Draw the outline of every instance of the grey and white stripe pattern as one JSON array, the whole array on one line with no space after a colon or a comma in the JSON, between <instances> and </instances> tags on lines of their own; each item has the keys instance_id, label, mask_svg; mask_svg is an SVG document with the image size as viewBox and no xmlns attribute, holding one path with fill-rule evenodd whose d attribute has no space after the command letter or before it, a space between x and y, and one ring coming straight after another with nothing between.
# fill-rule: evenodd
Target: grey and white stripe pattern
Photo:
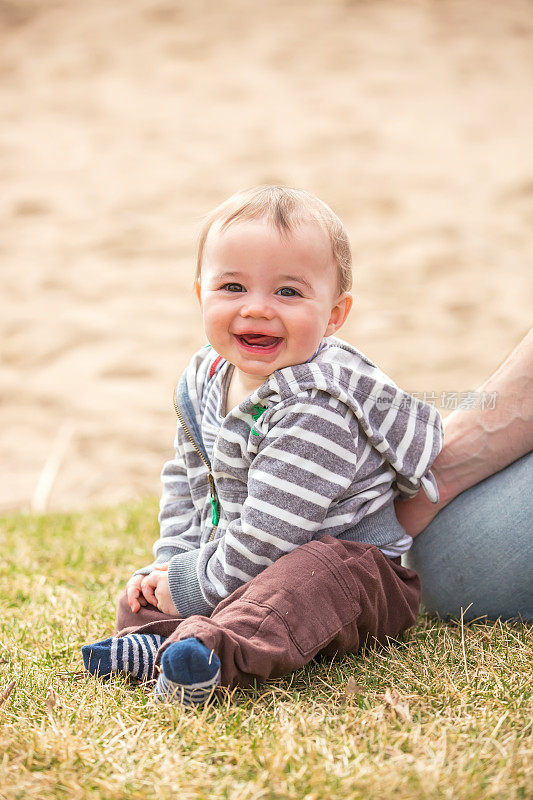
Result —
<instances>
[{"instance_id":1,"label":"grey and white stripe pattern","mask_svg":"<svg viewBox=\"0 0 533 800\"><path fill-rule=\"evenodd\" d=\"M154 690L154 697L158 702L180 704L186 707L191 707L203 704L210 699L220 682L220 667L214 677L203 682L194 683L187 685L176 683L170 680L161 672L158 677Z\"/></svg>"},{"instance_id":2,"label":"grey and white stripe pattern","mask_svg":"<svg viewBox=\"0 0 533 800\"><path fill-rule=\"evenodd\" d=\"M287 552L326 533L341 538L364 518L389 514L395 495L412 496L422 487L433 502L439 497L430 467L442 445L442 425L437 410L400 390L383 372L359 352L339 339L330 338L312 361L274 372L258 390L227 415L223 407L224 385L234 367L221 359L211 377L209 371L218 355L211 349L201 349L187 370L187 387L211 462L220 504L220 521L215 531L212 523L207 469L179 425L176 440L176 457L165 465L162 475L164 487L160 513L161 537L153 548L156 561L170 561L169 580L173 600L182 615L209 613L220 601ZM411 541L397 524L365 539L396 556L408 548ZM267 409L257 421L252 418L257 404Z\"/></svg>"},{"instance_id":3,"label":"grey and white stripe pattern","mask_svg":"<svg viewBox=\"0 0 533 800\"><path fill-rule=\"evenodd\" d=\"M121 637L113 637L111 644L110 658L112 672L123 672L141 680L146 680L151 677L157 652L163 641L163 637L155 634L132 634Z\"/></svg>"}]
</instances>

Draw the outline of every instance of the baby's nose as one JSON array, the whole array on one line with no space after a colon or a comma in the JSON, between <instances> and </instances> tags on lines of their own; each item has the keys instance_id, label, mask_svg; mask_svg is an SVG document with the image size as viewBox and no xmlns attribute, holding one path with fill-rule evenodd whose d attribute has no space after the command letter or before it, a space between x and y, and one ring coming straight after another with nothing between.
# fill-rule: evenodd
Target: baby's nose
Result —
<instances>
[{"instance_id":1,"label":"baby's nose","mask_svg":"<svg viewBox=\"0 0 533 800\"><path fill-rule=\"evenodd\" d=\"M243 303L241 307L241 316L246 317L252 317L272 319L273 315L273 310L270 302L268 298L248 293L243 300Z\"/></svg>"}]
</instances>

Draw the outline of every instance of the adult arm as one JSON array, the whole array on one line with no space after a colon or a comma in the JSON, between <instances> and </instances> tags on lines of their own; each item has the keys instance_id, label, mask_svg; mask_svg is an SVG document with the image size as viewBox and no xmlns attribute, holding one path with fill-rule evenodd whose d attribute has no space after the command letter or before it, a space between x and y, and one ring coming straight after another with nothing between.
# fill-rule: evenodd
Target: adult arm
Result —
<instances>
[{"instance_id":1,"label":"adult arm","mask_svg":"<svg viewBox=\"0 0 533 800\"><path fill-rule=\"evenodd\" d=\"M458 408L444 420L444 445L432 468L439 489L440 501L436 504L430 503L421 491L413 500L396 500L396 511L398 519L409 535L415 536L423 530L440 510L462 492L502 469L533 449L533 327L520 343L490 378L478 388L478 393L497 394L494 407Z\"/></svg>"}]
</instances>

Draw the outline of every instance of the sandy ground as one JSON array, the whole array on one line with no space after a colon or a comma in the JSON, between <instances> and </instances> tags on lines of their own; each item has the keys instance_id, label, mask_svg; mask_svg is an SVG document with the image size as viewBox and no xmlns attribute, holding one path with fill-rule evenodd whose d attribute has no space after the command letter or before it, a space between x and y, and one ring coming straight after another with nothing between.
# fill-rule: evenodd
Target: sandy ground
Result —
<instances>
[{"instance_id":1,"label":"sandy ground","mask_svg":"<svg viewBox=\"0 0 533 800\"><path fill-rule=\"evenodd\" d=\"M334 207L350 229L356 260L356 306L342 334L375 360L407 390L435 393L472 390L497 365L530 325L533 270L533 3L523 0L489 3L484 0L366 0L218 0L90 0L0 0L0 183L0 329L1 333L0 406L0 510L38 506L59 509L109 503L159 492L159 468L171 452L175 424L171 403L172 387L192 352L205 341L191 288L196 237L202 215L236 189L263 182L281 182L313 190Z\"/></svg>"}]
</instances>

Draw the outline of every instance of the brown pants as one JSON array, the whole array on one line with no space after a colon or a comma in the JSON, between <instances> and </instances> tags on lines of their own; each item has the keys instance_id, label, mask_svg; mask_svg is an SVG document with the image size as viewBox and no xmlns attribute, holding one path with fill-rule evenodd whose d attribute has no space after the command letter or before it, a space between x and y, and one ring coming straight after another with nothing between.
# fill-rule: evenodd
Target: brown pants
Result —
<instances>
[{"instance_id":1,"label":"brown pants","mask_svg":"<svg viewBox=\"0 0 533 800\"><path fill-rule=\"evenodd\" d=\"M168 644L189 637L195 637L217 654L221 662L221 684L230 687L251 685L254 681L283 676L307 664L319 653L329 657L357 651L367 643L387 644L388 638L395 638L416 621L420 602L420 582L415 572L388 558L372 545L340 540L327 535L302 546L284 556L221 602L208 617L195 615L184 619L167 616L149 604L134 615L124 593L119 600L116 627L120 635L131 633L157 633L167 638L158 652L156 665Z\"/></svg>"}]
</instances>

